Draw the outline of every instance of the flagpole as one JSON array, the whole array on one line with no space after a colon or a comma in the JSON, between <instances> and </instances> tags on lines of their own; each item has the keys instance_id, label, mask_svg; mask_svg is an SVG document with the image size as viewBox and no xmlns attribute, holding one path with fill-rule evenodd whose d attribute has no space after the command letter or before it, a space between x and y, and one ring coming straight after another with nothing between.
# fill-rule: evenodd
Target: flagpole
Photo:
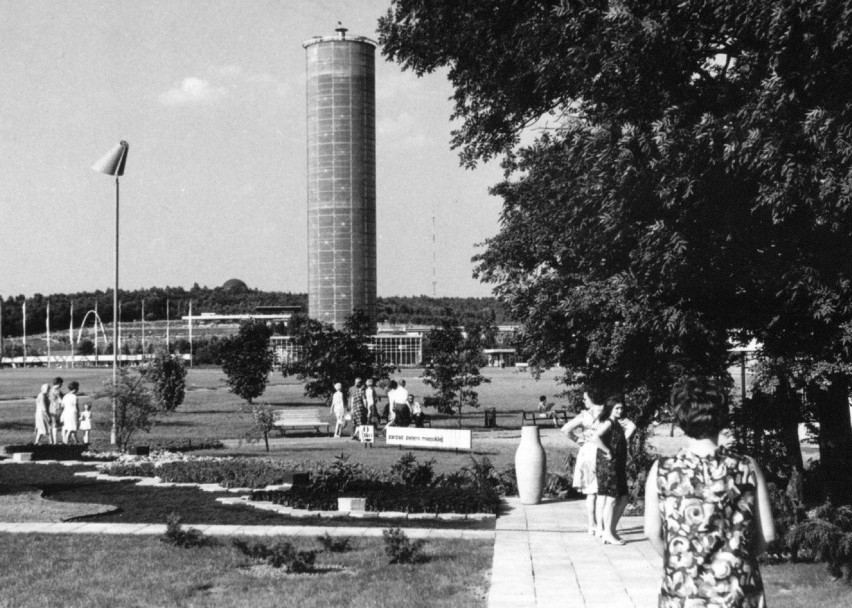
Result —
<instances>
[{"instance_id":1,"label":"flagpole","mask_svg":"<svg viewBox=\"0 0 852 608\"><path fill-rule=\"evenodd\" d=\"M74 327L73 324L73 320L74 308L73 301L71 301L70 306L70 318L69 335L69 339L71 351L71 368L75 367L75 363L74 358L75 354L74 347L74 342L73 331Z\"/></svg>"},{"instance_id":2,"label":"flagpole","mask_svg":"<svg viewBox=\"0 0 852 608\"><path fill-rule=\"evenodd\" d=\"M27 364L27 359L26 336L26 299L24 299L22 310L23 334L22 342L23 350L23 367L26 368Z\"/></svg>"},{"instance_id":3,"label":"flagpole","mask_svg":"<svg viewBox=\"0 0 852 608\"><path fill-rule=\"evenodd\" d=\"M51 349L50 326L50 303L48 300L47 304L46 321L47 347L47 353L48 359L47 364L49 369L51 366Z\"/></svg>"}]
</instances>

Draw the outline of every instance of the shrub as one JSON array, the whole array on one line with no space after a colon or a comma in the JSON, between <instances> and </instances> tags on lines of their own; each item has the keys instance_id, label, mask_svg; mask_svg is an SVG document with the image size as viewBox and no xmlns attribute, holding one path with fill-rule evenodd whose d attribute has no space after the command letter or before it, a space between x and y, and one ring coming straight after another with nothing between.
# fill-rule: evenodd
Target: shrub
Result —
<instances>
[{"instance_id":1,"label":"shrub","mask_svg":"<svg viewBox=\"0 0 852 608\"><path fill-rule=\"evenodd\" d=\"M283 568L289 573L300 573L313 572L315 569L316 551L311 550L305 551L295 549L292 544L286 541L278 541L270 546L260 542L247 542L241 539L233 539L233 545L244 554L252 559L258 560L275 568Z\"/></svg>"},{"instance_id":2,"label":"shrub","mask_svg":"<svg viewBox=\"0 0 852 608\"><path fill-rule=\"evenodd\" d=\"M421 539L412 541L407 536L399 527L391 529L383 530L383 535L385 546L385 552L390 559L389 564L408 564L419 563L425 561L425 557L421 551L426 542Z\"/></svg>"},{"instance_id":3,"label":"shrub","mask_svg":"<svg viewBox=\"0 0 852 608\"><path fill-rule=\"evenodd\" d=\"M103 474L122 477L126 476L153 477L157 475L154 463L149 461L136 462L128 461L115 461L104 466L101 470Z\"/></svg>"},{"instance_id":4,"label":"shrub","mask_svg":"<svg viewBox=\"0 0 852 608\"><path fill-rule=\"evenodd\" d=\"M193 528L183 529L180 523L181 519L177 514L173 512L167 518L167 527L166 531L160 540L164 543L183 548L189 548L215 544L215 540L204 538L202 533L198 530Z\"/></svg>"},{"instance_id":5,"label":"shrub","mask_svg":"<svg viewBox=\"0 0 852 608\"><path fill-rule=\"evenodd\" d=\"M152 393L159 408L165 412L174 412L184 399L186 386L185 381L187 372L182 358L172 355L165 349L159 349L144 370L145 379L152 384Z\"/></svg>"},{"instance_id":6,"label":"shrub","mask_svg":"<svg viewBox=\"0 0 852 608\"><path fill-rule=\"evenodd\" d=\"M416 458L410 451L403 456L391 467L390 472L392 479L396 482L408 487L422 487L430 485L433 481L434 477L434 459L430 459L421 464L417 463Z\"/></svg>"},{"instance_id":7,"label":"shrub","mask_svg":"<svg viewBox=\"0 0 852 608\"><path fill-rule=\"evenodd\" d=\"M317 537L317 539L326 551L337 553L348 552L351 548L351 542L349 537L333 537L327 531L324 535Z\"/></svg>"},{"instance_id":8,"label":"shrub","mask_svg":"<svg viewBox=\"0 0 852 608\"><path fill-rule=\"evenodd\" d=\"M830 575L835 578L843 578L848 582L852 582L852 506L833 507L825 505L813 511L812 517L793 526L784 537L784 541L794 559L807 559L826 563Z\"/></svg>"}]
</instances>

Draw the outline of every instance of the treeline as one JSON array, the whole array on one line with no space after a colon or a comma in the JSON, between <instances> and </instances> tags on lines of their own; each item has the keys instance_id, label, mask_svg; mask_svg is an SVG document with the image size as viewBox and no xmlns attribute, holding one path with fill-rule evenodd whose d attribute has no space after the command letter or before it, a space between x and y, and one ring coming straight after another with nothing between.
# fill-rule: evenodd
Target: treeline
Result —
<instances>
[{"instance_id":1,"label":"treeline","mask_svg":"<svg viewBox=\"0 0 852 608\"><path fill-rule=\"evenodd\" d=\"M308 310L307 294L267 291L245 288L200 287L197 283L190 289L179 287L152 288L128 291L119 289L119 318L122 323L140 321L143 317L143 305L145 321L176 320L189 313L190 301L194 316L204 312L214 312L220 314L246 314L254 312L257 306L299 306L304 313ZM21 336L23 332L22 311L26 300L26 331L29 336L47 331L47 315L49 306L51 332L67 330L72 325L72 305L74 327L79 327L90 310L96 310L103 323L111 323L113 316L113 291L93 291L68 294L36 295L27 299L22 295L7 298L2 304L2 337ZM377 322L401 325L437 325L447 308L451 309L463 325L478 323L482 325L510 323L503 309L494 298L431 298L426 296L377 298Z\"/></svg>"}]
</instances>

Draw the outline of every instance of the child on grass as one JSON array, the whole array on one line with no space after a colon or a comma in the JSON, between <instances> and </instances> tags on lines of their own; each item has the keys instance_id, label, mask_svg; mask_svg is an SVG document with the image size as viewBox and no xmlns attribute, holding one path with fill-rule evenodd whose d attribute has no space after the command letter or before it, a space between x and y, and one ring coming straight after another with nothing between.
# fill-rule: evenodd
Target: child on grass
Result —
<instances>
[{"instance_id":1,"label":"child on grass","mask_svg":"<svg viewBox=\"0 0 852 608\"><path fill-rule=\"evenodd\" d=\"M83 410L80 415L79 429L83 432L83 443L88 444L89 442L89 432L92 428L91 423L91 405L87 403L83 406Z\"/></svg>"}]
</instances>

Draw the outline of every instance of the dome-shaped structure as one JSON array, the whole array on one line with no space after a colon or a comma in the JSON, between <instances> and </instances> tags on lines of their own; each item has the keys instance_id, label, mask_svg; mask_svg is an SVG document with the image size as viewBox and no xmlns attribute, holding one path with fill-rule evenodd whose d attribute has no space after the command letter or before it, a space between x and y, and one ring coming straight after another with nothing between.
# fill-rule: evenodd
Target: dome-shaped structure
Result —
<instances>
[{"instance_id":1,"label":"dome-shaped structure","mask_svg":"<svg viewBox=\"0 0 852 608\"><path fill-rule=\"evenodd\" d=\"M245 282L239 279L233 278L228 280L222 285L222 289L229 291L245 291L249 289Z\"/></svg>"}]
</instances>

